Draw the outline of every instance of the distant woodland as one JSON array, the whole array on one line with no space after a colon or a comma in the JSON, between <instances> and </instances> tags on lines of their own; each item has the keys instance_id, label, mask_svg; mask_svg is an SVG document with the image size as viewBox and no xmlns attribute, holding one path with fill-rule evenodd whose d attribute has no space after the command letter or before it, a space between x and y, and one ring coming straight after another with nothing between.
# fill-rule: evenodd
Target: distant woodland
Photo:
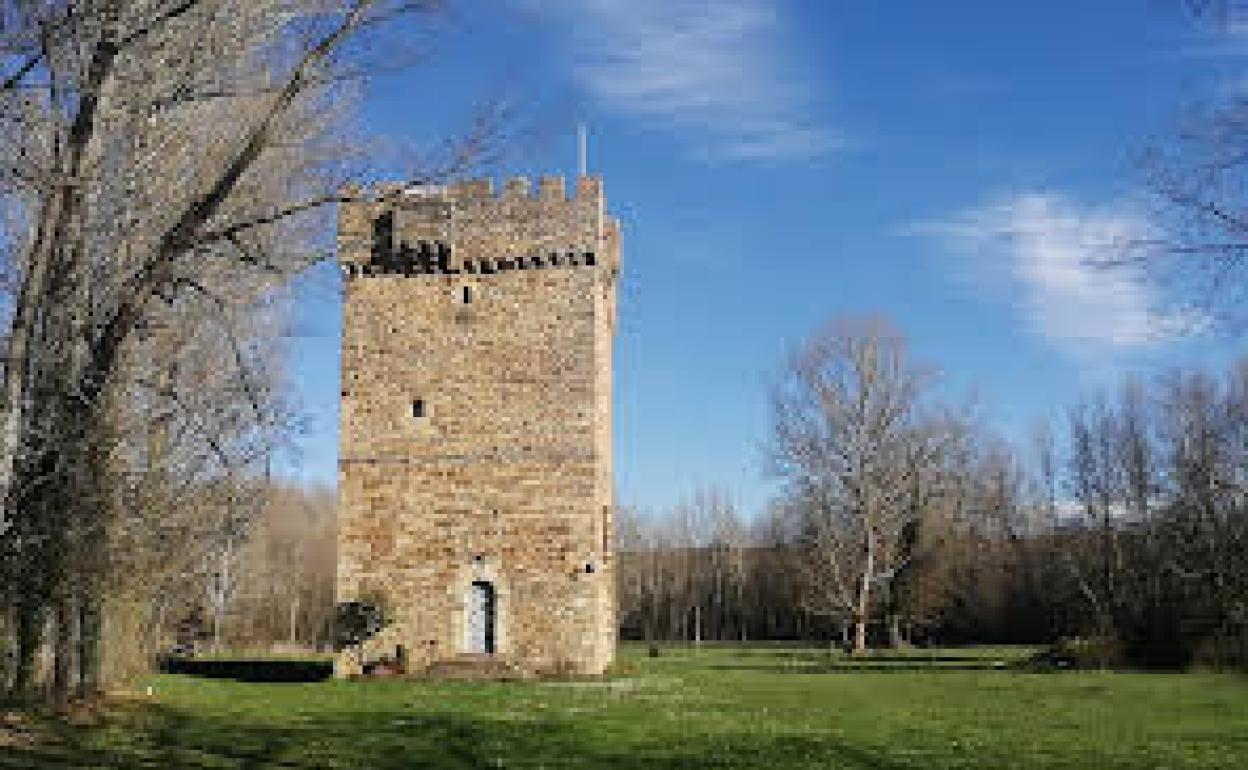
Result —
<instances>
[{"instance_id":1,"label":"distant woodland","mask_svg":"<svg viewBox=\"0 0 1248 770\"><path fill-rule=\"evenodd\" d=\"M619 518L621 630L626 638L668 640L808 639L854 651L876 646L1000 643L1065 644L1096 665L1243 667L1248 657L1248 361L1222 372L1172 371L1072 405L1060 425L1038 425L1026 446L1015 446L978 425L974 415L931 404L918 410L868 389L890 380L874 369L884 360L894 377L904 371L902 342L880 325L866 325L831 347L840 362L820 358L819 387L797 392L821 396L812 404L815 423L794 425L791 410L777 414L777 472L786 490L759 518L745 517L725 490L704 490L669 512L622 511ZM873 427L868 415L895 422L893 428ZM802 377L812 376L809 359L797 364ZM833 325L827 333L843 336L846 327ZM800 465L787 453L800 446Z\"/></svg>"}]
</instances>

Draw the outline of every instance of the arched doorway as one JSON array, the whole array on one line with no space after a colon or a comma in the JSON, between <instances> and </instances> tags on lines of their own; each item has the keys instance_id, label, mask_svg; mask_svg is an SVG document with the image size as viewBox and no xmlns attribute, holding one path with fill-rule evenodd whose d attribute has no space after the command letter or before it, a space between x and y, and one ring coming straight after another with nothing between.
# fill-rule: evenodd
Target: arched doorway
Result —
<instances>
[{"instance_id":1,"label":"arched doorway","mask_svg":"<svg viewBox=\"0 0 1248 770\"><path fill-rule=\"evenodd\" d=\"M464 623L464 651L469 653L490 654L495 653L496 593L493 585L486 581L474 581L470 586L465 600Z\"/></svg>"}]
</instances>

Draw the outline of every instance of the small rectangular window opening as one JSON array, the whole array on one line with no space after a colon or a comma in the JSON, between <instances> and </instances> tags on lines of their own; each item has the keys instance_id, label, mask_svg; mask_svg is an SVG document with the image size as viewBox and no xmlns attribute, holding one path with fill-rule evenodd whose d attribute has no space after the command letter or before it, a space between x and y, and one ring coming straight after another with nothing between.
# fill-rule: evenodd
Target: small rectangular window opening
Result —
<instances>
[{"instance_id":1,"label":"small rectangular window opening","mask_svg":"<svg viewBox=\"0 0 1248 770\"><path fill-rule=\"evenodd\" d=\"M462 300L463 304L470 304L472 301L472 289L468 286L464 286L462 289Z\"/></svg>"},{"instance_id":2,"label":"small rectangular window opening","mask_svg":"<svg viewBox=\"0 0 1248 770\"><path fill-rule=\"evenodd\" d=\"M425 402L421 399L417 399L412 402L412 414L414 419L420 419L425 417Z\"/></svg>"}]
</instances>

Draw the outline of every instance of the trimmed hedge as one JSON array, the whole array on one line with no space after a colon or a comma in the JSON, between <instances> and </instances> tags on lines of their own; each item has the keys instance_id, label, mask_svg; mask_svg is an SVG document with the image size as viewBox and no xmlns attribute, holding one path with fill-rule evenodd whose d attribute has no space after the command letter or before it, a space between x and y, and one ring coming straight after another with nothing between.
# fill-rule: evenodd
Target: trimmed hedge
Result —
<instances>
[{"instance_id":1,"label":"trimmed hedge","mask_svg":"<svg viewBox=\"0 0 1248 770\"><path fill-rule=\"evenodd\" d=\"M159 665L162 673L179 674L216 679L227 679L245 682L290 683L323 681L333 675L333 663L328 661L278 660L231 660L176 658L164 658Z\"/></svg>"}]
</instances>

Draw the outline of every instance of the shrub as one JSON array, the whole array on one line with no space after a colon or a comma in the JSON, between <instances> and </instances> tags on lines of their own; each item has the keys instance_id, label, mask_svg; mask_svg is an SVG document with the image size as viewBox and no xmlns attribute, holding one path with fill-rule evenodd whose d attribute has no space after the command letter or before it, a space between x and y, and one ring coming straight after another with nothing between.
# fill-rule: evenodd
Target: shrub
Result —
<instances>
[{"instance_id":1,"label":"shrub","mask_svg":"<svg viewBox=\"0 0 1248 770\"><path fill-rule=\"evenodd\" d=\"M386 624L385 613L378 604L368 601L350 601L338 603L335 607L335 641L336 649L340 650L358 645L379 632Z\"/></svg>"},{"instance_id":2,"label":"shrub","mask_svg":"<svg viewBox=\"0 0 1248 770\"><path fill-rule=\"evenodd\" d=\"M178 658L167 658L161 661L160 669L163 673L180 674L213 679L229 679L246 682L290 683L322 681L332 676L334 664L325 661L275 660L229 660L223 659L201 660Z\"/></svg>"},{"instance_id":3,"label":"shrub","mask_svg":"<svg viewBox=\"0 0 1248 770\"><path fill-rule=\"evenodd\" d=\"M1124 660L1122 644L1112 637L1097 636L1095 637L1075 637L1062 639L1033 658L1034 663L1060 668L1081 669L1079 670L1106 668L1121 666Z\"/></svg>"},{"instance_id":4,"label":"shrub","mask_svg":"<svg viewBox=\"0 0 1248 770\"><path fill-rule=\"evenodd\" d=\"M1248 628L1211 635L1197 643L1192 652L1192 664L1195 668L1216 670L1237 669L1248 670Z\"/></svg>"}]
</instances>

